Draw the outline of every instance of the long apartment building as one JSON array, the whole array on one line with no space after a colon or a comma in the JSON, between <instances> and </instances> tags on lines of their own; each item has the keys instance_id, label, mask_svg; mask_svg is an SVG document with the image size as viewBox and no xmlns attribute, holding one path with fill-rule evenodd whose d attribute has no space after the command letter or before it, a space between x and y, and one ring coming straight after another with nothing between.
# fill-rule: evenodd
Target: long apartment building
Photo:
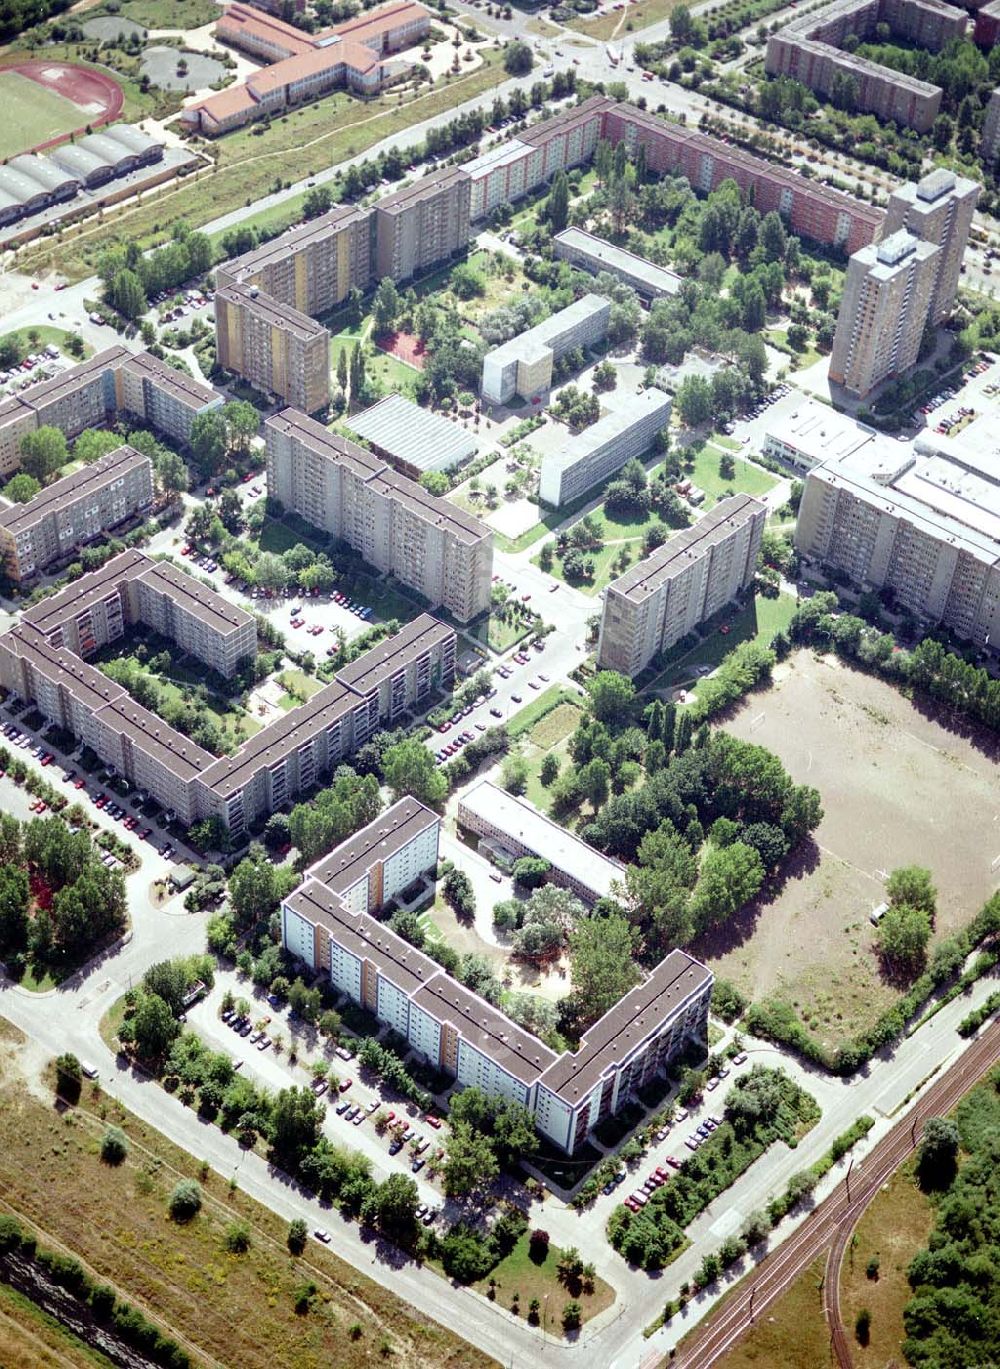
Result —
<instances>
[{"instance_id":1,"label":"long apartment building","mask_svg":"<svg viewBox=\"0 0 1000 1369\"><path fill-rule=\"evenodd\" d=\"M218 286L241 285L258 288L278 303L314 317L327 315L344 300L352 288L367 289L374 275L374 218L368 209L343 205L303 224L277 239L217 267L216 276Z\"/></svg>"},{"instance_id":2,"label":"long apartment building","mask_svg":"<svg viewBox=\"0 0 1000 1369\"><path fill-rule=\"evenodd\" d=\"M389 277L396 281L407 280L466 248L471 237L470 220L471 185L468 175L461 168L444 168L424 176L413 184L377 201L374 207L375 233L375 275L378 280Z\"/></svg>"},{"instance_id":3,"label":"long apartment building","mask_svg":"<svg viewBox=\"0 0 1000 1369\"><path fill-rule=\"evenodd\" d=\"M128 414L179 442L187 443L196 416L222 405L223 397L211 387L185 376L146 352L132 353L117 344L47 381L0 401L0 478L5 479L20 468L20 441L26 434L46 425L58 427L70 440L87 428L104 426Z\"/></svg>"},{"instance_id":4,"label":"long apartment building","mask_svg":"<svg viewBox=\"0 0 1000 1369\"><path fill-rule=\"evenodd\" d=\"M803 557L847 575L860 589L891 590L897 602L928 625L940 624L981 646L1000 641L1000 449L990 415L980 415L954 440L928 434L911 444L901 444L880 434L825 459L808 472L796 528L796 545Z\"/></svg>"},{"instance_id":5,"label":"long apartment building","mask_svg":"<svg viewBox=\"0 0 1000 1369\"><path fill-rule=\"evenodd\" d=\"M643 456L650 448L660 432L668 426L672 404L670 397L655 387L650 387L629 399L627 408L614 410L566 441L558 451L544 453L540 469L539 496L545 503L555 507L571 502L613 474L629 460Z\"/></svg>"},{"instance_id":6,"label":"long apartment building","mask_svg":"<svg viewBox=\"0 0 1000 1369\"><path fill-rule=\"evenodd\" d=\"M54 482L24 504L11 506L0 512L0 554L4 570L9 579L19 582L46 571L49 567L66 563L79 548L148 509L153 499L153 474L150 459L128 446L122 446L91 464Z\"/></svg>"},{"instance_id":7,"label":"long apartment building","mask_svg":"<svg viewBox=\"0 0 1000 1369\"><path fill-rule=\"evenodd\" d=\"M290 107L317 99L333 90L346 87L362 97L376 96L399 72L385 58L426 38L430 29L430 12L413 0L397 0L316 33L309 33L257 8L239 3L228 5L214 27L216 39L268 64L241 81L184 109L180 118L189 128L208 136L218 136L261 118L278 116Z\"/></svg>"},{"instance_id":8,"label":"long apartment building","mask_svg":"<svg viewBox=\"0 0 1000 1369\"><path fill-rule=\"evenodd\" d=\"M429 615L420 615L389 640L361 656L307 702L248 739L233 756L214 757L136 702L84 658L124 636L130 626L144 621L223 674L256 650L256 621L174 567L130 550L27 611L18 625L0 637L0 683L92 747L110 767L189 823L216 816L239 838L252 826L305 793L349 757L382 726L398 724L406 710L427 705L435 691L451 688L455 674L456 634Z\"/></svg>"},{"instance_id":9,"label":"long apartment building","mask_svg":"<svg viewBox=\"0 0 1000 1369\"><path fill-rule=\"evenodd\" d=\"M287 304L278 304L269 294L252 285L232 284L217 288L214 304L217 357L219 365L247 380L256 390L277 396L310 414L329 405L330 332L308 315Z\"/></svg>"},{"instance_id":10,"label":"long apartment building","mask_svg":"<svg viewBox=\"0 0 1000 1369\"><path fill-rule=\"evenodd\" d=\"M282 940L288 950L406 1038L414 1050L467 1086L476 1086L490 1096L519 1102L531 1111L540 1132L567 1154L573 1154L598 1122L622 1109L633 1094L670 1065L693 1039L704 1043L713 975L681 950L672 951L643 983L629 992L585 1034L578 1050L558 1055L488 1002L457 982L426 954L406 942L375 916L390 900L437 864L441 818L411 798L403 799L308 870L303 883L282 904Z\"/></svg>"},{"instance_id":11,"label":"long apartment building","mask_svg":"<svg viewBox=\"0 0 1000 1369\"><path fill-rule=\"evenodd\" d=\"M830 380L841 385L851 394L864 397L883 381L903 373L916 363L924 330L928 322L939 273L940 247L922 241L902 229L850 256L834 338L829 371Z\"/></svg>"},{"instance_id":12,"label":"long apartment building","mask_svg":"<svg viewBox=\"0 0 1000 1369\"><path fill-rule=\"evenodd\" d=\"M894 34L922 49L939 52L950 40L964 36L968 21L964 10L938 0L834 0L830 5L795 19L769 38L766 53L767 73L794 78L821 96L830 97L839 79L855 83L854 108L926 133L941 109L942 88L842 50L846 38L876 39L879 26L886 23Z\"/></svg>"},{"instance_id":13,"label":"long apartment building","mask_svg":"<svg viewBox=\"0 0 1000 1369\"><path fill-rule=\"evenodd\" d=\"M460 621L468 621L489 608L493 549L491 530L446 499L436 497L361 446L331 432L293 408L270 417L265 424L268 494L332 537L348 542L368 563L418 591L431 605L442 605Z\"/></svg>"},{"instance_id":14,"label":"long apartment building","mask_svg":"<svg viewBox=\"0 0 1000 1369\"><path fill-rule=\"evenodd\" d=\"M766 504L742 493L723 499L694 525L677 532L649 556L634 565L608 587L603 603L598 648L598 666L633 677L639 674L660 651L667 650L725 606L753 582L767 513Z\"/></svg>"},{"instance_id":15,"label":"long apartment building","mask_svg":"<svg viewBox=\"0 0 1000 1369\"><path fill-rule=\"evenodd\" d=\"M945 168L937 168L917 182L909 182L897 187L890 196L886 211L884 237L904 229L923 242L930 243L940 248L936 261L936 274L928 321L933 324L943 323L950 315L955 302L963 259L981 186L973 180L959 176Z\"/></svg>"},{"instance_id":16,"label":"long apartment building","mask_svg":"<svg viewBox=\"0 0 1000 1369\"><path fill-rule=\"evenodd\" d=\"M526 399L536 398L551 387L554 363L576 348L586 348L602 341L607 335L610 319L611 303L606 297L590 293L487 353L483 360L481 391L487 403L506 404L516 396Z\"/></svg>"}]
</instances>

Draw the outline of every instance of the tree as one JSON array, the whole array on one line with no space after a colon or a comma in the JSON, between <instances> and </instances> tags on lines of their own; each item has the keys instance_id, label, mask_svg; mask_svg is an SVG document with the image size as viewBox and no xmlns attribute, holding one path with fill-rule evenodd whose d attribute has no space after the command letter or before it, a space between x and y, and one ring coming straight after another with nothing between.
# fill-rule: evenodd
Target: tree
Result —
<instances>
[{"instance_id":1,"label":"tree","mask_svg":"<svg viewBox=\"0 0 1000 1369\"><path fill-rule=\"evenodd\" d=\"M568 181L564 171L560 170L554 176L546 207L546 215L552 233L560 232L567 227L569 208L569 190Z\"/></svg>"},{"instance_id":2,"label":"tree","mask_svg":"<svg viewBox=\"0 0 1000 1369\"><path fill-rule=\"evenodd\" d=\"M685 425L692 428L697 427L708 422L712 415L712 392L710 383L703 377L698 375L690 375L683 380L676 394L676 405L678 414Z\"/></svg>"},{"instance_id":3,"label":"tree","mask_svg":"<svg viewBox=\"0 0 1000 1369\"><path fill-rule=\"evenodd\" d=\"M117 272L106 289L106 296L110 305L127 319L136 321L148 309L148 300L141 278L133 271L126 268Z\"/></svg>"},{"instance_id":4,"label":"tree","mask_svg":"<svg viewBox=\"0 0 1000 1369\"><path fill-rule=\"evenodd\" d=\"M375 1203L379 1228L385 1235L405 1246L412 1241L416 1230L417 1215L416 1211L419 1201L417 1185L410 1176L400 1173L392 1173L376 1190Z\"/></svg>"},{"instance_id":5,"label":"tree","mask_svg":"<svg viewBox=\"0 0 1000 1369\"><path fill-rule=\"evenodd\" d=\"M633 683L629 678L614 671L605 670L598 672L587 681L586 688L590 698L590 710L594 717L603 722L624 725L630 720L635 691Z\"/></svg>"},{"instance_id":6,"label":"tree","mask_svg":"<svg viewBox=\"0 0 1000 1369\"><path fill-rule=\"evenodd\" d=\"M154 460L154 469L162 490L167 493L181 493L187 490L190 482L186 464L177 453L165 447L161 447Z\"/></svg>"},{"instance_id":7,"label":"tree","mask_svg":"<svg viewBox=\"0 0 1000 1369\"><path fill-rule=\"evenodd\" d=\"M438 497L446 495L451 487L451 483L447 474L441 471L425 471L420 478L419 484L430 493Z\"/></svg>"},{"instance_id":8,"label":"tree","mask_svg":"<svg viewBox=\"0 0 1000 1369\"><path fill-rule=\"evenodd\" d=\"M151 1062L157 1062L163 1059L181 1029L168 1005L157 993L143 993L131 1020L133 1045L140 1059Z\"/></svg>"},{"instance_id":9,"label":"tree","mask_svg":"<svg viewBox=\"0 0 1000 1369\"><path fill-rule=\"evenodd\" d=\"M956 1171L960 1136L957 1124L951 1118L931 1117L924 1122L918 1157L918 1172L921 1184L925 1188L937 1187L944 1188L949 1185Z\"/></svg>"},{"instance_id":10,"label":"tree","mask_svg":"<svg viewBox=\"0 0 1000 1369\"><path fill-rule=\"evenodd\" d=\"M525 856L515 861L513 868L513 873L515 880L526 888L533 889L544 883L551 870L551 864L543 858L534 856Z\"/></svg>"},{"instance_id":11,"label":"tree","mask_svg":"<svg viewBox=\"0 0 1000 1369\"><path fill-rule=\"evenodd\" d=\"M290 1252L294 1255L300 1255L305 1248L308 1234L307 1224L303 1218L295 1218L290 1222L286 1240Z\"/></svg>"},{"instance_id":12,"label":"tree","mask_svg":"<svg viewBox=\"0 0 1000 1369\"><path fill-rule=\"evenodd\" d=\"M38 480L23 470L9 480L3 490L4 497L14 503L26 503L40 491L41 486Z\"/></svg>"},{"instance_id":13,"label":"tree","mask_svg":"<svg viewBox=\"0 0 1000 1369\"><path fill-rule=\"evenodd\" d=\"M34 431L25 434L20 443L20 457L22 470L43 484L53 474L68 460L68 450L65 436L60 429L49 425L43 425Z\"/></svg>"},{"instance_id":14,"label":"tree","mask_svg":"<svg viewBox=\"0 0 1000 1369\"><path fill-rule=\"evenodd\" d=\"M467 873L457 867L448 872L443 883L444 896L453 908L459 920L471 921L474 915L476 903L473 885Z\"/></svg>"},{"instance_id":15,"label":"tree","mask_svg":"<svg viewBox=\"0 0 1000 1369\"><path fill-rule=\"evenodd\" d=\"M639 974L633 960L634 947L632 930L624 917L613 915L609 917L588 917L579 922L570 936L570 951L573 997L581 1019L589 1023L596 1020L612 1007L638 982Z\"/></svg>"},{"instance_id":16,"label":"tree","mask_svg":"<svg viewBox=\"0 0 1000 1369\"><path fill-rule=\"evenodd\" d=\"M549 751L543 758L539 774L540 782L547 787L553 783L559 774L560 764L558 757Z\"/></svg>"},{"instance_id":17,"label":"tree","mask_svg":"<svg viewBox=\"0 0 1000 1369\"><path fill-rule=\"evenodd\" d=\"M333 193L326 185L315 187L307 191L303 201L303 217L307 220L317 217L329 211L333 203Z\"/></svg>"},{"instance_id":18,"label":"tree","mask_svg":"<svg viewBox=\"0 0 1000 1369\"><path fill-rule=\"evenodd\" d=\"M267 917L274 911L296 877L294 872L281 870L269 861L261 848L257 847L233 869L229 879L230 906L240 928L246 928Z\"/></svg>"},{"instance_id":19,"label":"tree","mask_svg":"<svg viewBox=\"0 0 1000 1369\"><path fill-rule=\"evenodd\" d=\"M926 953L931 934L931 921L925 909L904 904L893 904L884 915L878 925L877 938L878 951L893 972L911 978L922 969L926 959Z\"/></svg>"},{"instance_id":20,"label":"tree","mask_svg":"<svg viewBox=\"0 0 1000 1369\"><path fill-rule=\"evenodd\" d=\"M29 926L30 886L27 871L10 864L2 864L0 868L0 955L22 950L27 946Z\"/></svg>"},{"instance_id":21,"label":"tree","mask_svg":"<svg viewBox=\"0 0 1000 1369\"><path fill-rule=\"evenodd\" d=\"M936 898L937 892L932 882L931 872L924 867L911 866L897 868L891 872L885 886L888 900L891 904L904 904L924 911L932 920L936 910Z\"/></svg>"},{"instance_id":22,"label":"tree","mask_svg":"<svg viewBox=\"0 0 1000 1369\"><path fill-rule=\"evenodd\" d=\"M222 467L227 453L227 427L225 418L220 410L214 409L195 416L191 426L190 445L194 459L201 473L206 476L213 474Z\"/></svg>"},{"instance_id":23,"label":"tree","mask_svg":"<svg viewBox=\"0 0 1000 1369\"><path fill-rule=\"evenodd\" d=\"M694 22L689 8L685 5L679 5L671 11L669 22L671 36L678 46L685 46L690 42L694 32Z\"/></svg>"},{"instance_id":24,"label":"tree","mask_svg":"<svg viewBox=\"0 0 1000 1369\"><path fill-rule=\"evenodd\" d=\"M182 1010L191 977L185 963L179 960L155 962L144 972L142 984L146 993L158 995L169 1007L173 1015L178 1016Z\"/></svg>"},{"instance_id":25,"label":"tree","mask_svg":"<svg viewBox=\"0 0 1000 1369\"><path fill-rule=\"evenodd\" d=\"M279 1091L273 1098L270 1115L269 1136L273 1156L277 1163L295 1170L305 1153L313 1149L319 1139L326 1108L307 1087L293 1086Z\"/></svg>"},{"instance_id":26,"label":"tree","mask_svg":"<svg viewBox=\"0 0 1000 1369\"><path fill-rule=\"evenodd\" d=\"M514 40L506 45L504 52L504 66L508 75L516 77L528 75L533 68L534 62L532 50L527 44L519 40Z\"/></svg>"},{"instance_id":27,"label":"tree","mask_svg":"<svg viewBox=\"0 0 1000 1369\"><path fill-rule=\"evenodd\" d=\"M396 800L408 794L429 805L439 804L444 798L448 788L447 779L436 766L433 757L424 744L413 738L402 741L386 749L383 755L383 777Z\"/></svg>"},{"instance_id":28,"label":"tree","mask_svg":"<svg viewBox=\"0 0 1000 1369\"><path fill-rule=\"evenodd\" d=\"M57 1057L55 1063L57 1093L68 1102L75 1103L79 1100L83 1080L82 1070L79 1059L73 1054L67 1052Z\"/></svg>"},{"instance_id":29,"label":"tree","mask_svg":"<svg viewBox=\"0 0 1000 1369\"><path fill-rule=\"evenodd\" d=\"M200 1185L194 1180L186 1179L178 1182L174 1187L169 1198L168 1208L171 1219L179 1223L187 1223L196 1216L202 1205L202 1191Z\"/></svg>"},{"instance_id":30,"label":"tree","mask_svg":"<svg viewBox=\"0 0 1000 1369\"><path fill-rule=\"evenodd\" d=\"M225 404L222 410L226 431L227 448L244 456L249 451L252 439L259 433L260 417L255 407L247 401L234 400Z\"/></svg>"},{"instance_id":31,"label":"tree","mask_svg":"<svg viewBox=\"0 0 1000 1369\"><path fill-rule=\"evenodd\" d=\"M645 834L639 847L637 861L627 868L625 882L633 915L663 951L686 943L694 933L689 908L690 892L697 878L698 864L690 845L670 821L665 821L656 829Z\"/></svg>"},{"instance_id":32,"label":"tree","mask_svg":"<svg viewBox=\"0 0 1000 1369\"><path fill-rule=\"evenodd\" d=\"M729 919L758 893L764 881L764 868L758 852L741 841L722 849L709 847L702 862L699 877L691 898L690 910L696 932L700 932Z\"/></svg>"},{"instance_id":33,"label":"tree","mask_svg":"<svg viewBox=\"0 0 1000 1369\"><path fill-rule=\"evenodd\" d=\"M391 277L385 277L380 282L375 292L372 305L372 312L376 334L382 334L392 330L400 311L401 301L394 282Z\"/></svg>"},{"instance_id":34,"label":"tree","mask_svg":"<svg viewBox=\"0 0 1000 1369\"><path fill-rule=\"evenodd\" d=\"M518 753L512 753L504 759L501 769L501 783L508 792L514 795L523 795L527 787L528 775L528 766L525 758Z\"/></svg>"},{"instance_id":35,"label":"tree","mask_svg":"<svg viewBox=\"0 0 1000 1369\"><path fill-rule=\"evenodd\" d=\"M499 1172L498 1162L489 1138L464 1121L453 1122L446 1144L446 1159L442 1169L445 1192L448 1197L472 1196L486 1191Z\"/></svg>"}]
</instances>

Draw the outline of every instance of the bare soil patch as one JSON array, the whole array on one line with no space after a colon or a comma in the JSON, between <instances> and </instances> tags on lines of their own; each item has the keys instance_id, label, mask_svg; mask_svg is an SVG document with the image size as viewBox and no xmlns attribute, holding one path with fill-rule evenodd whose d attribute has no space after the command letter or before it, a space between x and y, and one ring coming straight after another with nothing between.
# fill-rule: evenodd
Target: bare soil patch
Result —
<instances>
[{"instance_id":1,"label":"bare soil patch","mask_svg":"<svg viewBox=\"0 0 1000 1369\"><path fill-rule=\"evenodd\" d=\"M715 971L733 980L755 998L779 993L794 1003L825 1044L835 1045L870 1023L892 1002L896 992L880 979L868 914L883 896L882 872L913 863L931 868L939 893L936 937L940 939L970 921L999 880L990 865L1000 852L1000 795L995 758L972 737L948 730L889 685L830 658L800 651L777 669L773 686L765 693L752 695L724 725L736 736L763 745L778 755L794 780L818 788L825 812L811 849L799 853L771 902L750 908L738 921L699 947Z\"/></svg>"}]
</instances>

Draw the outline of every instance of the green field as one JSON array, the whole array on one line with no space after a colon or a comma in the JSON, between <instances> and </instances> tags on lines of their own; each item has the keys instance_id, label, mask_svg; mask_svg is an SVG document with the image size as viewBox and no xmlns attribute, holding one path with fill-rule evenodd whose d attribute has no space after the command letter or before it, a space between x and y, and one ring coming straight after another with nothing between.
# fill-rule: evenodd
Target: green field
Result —
<instances>
[{"instance_id":1,"label":"green field","mask_svg":"<svg viewBox=\"0 0 1000 1369\"><path fill-rule=\"evenodd\" d=\"M711 508L726 492L743 493L755 496L763 496L778 483L777 479L736 453L731 452L735 462L735 473L732 479L723 479L719 474L719 460L723 453L721 449L707 443L698 454L690 477L695 485L706 493L703 509Z\"/></svg>"},{"instance_id":2,"label":"green field","mask_svg":"<svg viewBox=\"0 0 1000 1369\"><path fill-rule=\"evenodd\" d=\"M219 7L211 0L129 0L117 12L119 17L128 19L149 29L194 29L213 22L219 16ZM86 18L97 17L101 10L87 12Z\"/></svg>"},{"instance_id":3,"label":"green field","mask_svg":"<svg viewBox=\"0 0 1000 1369\"><path fill-rule=\"evenodd\" d=\"M5 109L4 129L0 131L0 159L6 160L52 138L69 133L86 123L86 114L70 101L15 71L0 70L0 101Z\"/></svg>"},{"instance_id":4,"label":"green field","mask_svg":"<svg viewBox=\"0 0 1000 1369\"><path fill-rule=\"evenodd\" d=\"M701 629L705 636L700 644L684 652L668 653L668 667L647 686L648 692L657 692L692 680L697 666L708 666L714 670L732 649L743 641L755 639L767 646L777 632L786 630L797 607L797 601L792 595L783 593L773 600L759 595L746 608L736 611L730 608L721 611L711 623ZM717 630L724 621L731 630L725 634Z\"/></svg>"}]
</instances>

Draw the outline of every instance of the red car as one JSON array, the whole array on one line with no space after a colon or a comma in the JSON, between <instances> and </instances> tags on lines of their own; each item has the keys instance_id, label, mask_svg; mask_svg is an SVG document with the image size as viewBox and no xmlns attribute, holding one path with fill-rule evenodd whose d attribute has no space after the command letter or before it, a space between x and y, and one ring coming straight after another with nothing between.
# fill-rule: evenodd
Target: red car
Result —
<instances>
[{"instance_id":1,"label":"red car","mask_svg":"<svg viewBox=\"0 0 1000 1369\"><path fill-rule=\"evenodd\" d=\"M37 805L36 812L40 815L46 811L48 806L45 801L39 801Z\"/></svg>"},{"instance_id":2,"label":"red car","mask_svg":"<svg viewBox=\"0 0 1000 1369\"><path fill-rule=\"evenodd\" d=\"M339 1092L344 1093L351 1087L353 1082L352 1078L348 1077L339 1084Z\"/></svg>"},{"instance_id":3,"label":"red car","mask_svg":"<svg viewBox=\"0 0 1000 1369\"><path fill-rule=\"evenodd\" d=\"M682 1162L673 1156L666 1157L667 1164L675 1169L680 1170L682 1167Z\"/></svg>"},{"instance_id":4,"label":"red car","mask_svg":"<svg viewBox=\"0 0 1000 1369\"><path fill-rule=\"evenodd\" d=\"M152 830L151 828L145 828L139 832L139 838L146 841L150 837Z\"/></svg>"},{"instance_id":5,"label":"red car","mask_svg":"<svg viewBox=\"0 0 1000 1369\"><path fill-rule=\"evenodd\" d=\"M107 801L107 796L102 794L97 797L95 801L95 805L99 808L103 808Z\"/></svg>"},{"instance_id":6,"label":"red car","mask_svg":"<svg viewBox=\"0 0 1000 1369\"><path fill-rule=\"evenodd\" d=\"M54 757L52 753L46 753L41 759L40 763L43 767L49 765L54 761Z\"/></svg>"},{"instance_id":7,"label":"red car","mask_svg":"<svg viewBox=\"0 0 1000 1369\"><path fill-rule=\"evenodd\" d=\"M429 1125L436 1130L441 1128L442 1123L440 1118L429 1115L426 1119Z\"/></svg>"},{"instance_id":8,"label":"red car","mask_svg":"<svg viewBox=\"0 0 1000 1369\"><path fill-rule=\"evenodd\" d=\"M74 788L80 789L85 786L85 780L79 777L74 783Z\"/></svg>"},{"instance_id":9,"label":"red car","mask_svg":"<svg viewBox=\"0 0 1000 1369\"><path fill-rule=\"evenodd\" d=\"M181 549L180 554L185 557L191 554L191 549L190 545L184 545Z\"/></svg>"}]
</instances>

